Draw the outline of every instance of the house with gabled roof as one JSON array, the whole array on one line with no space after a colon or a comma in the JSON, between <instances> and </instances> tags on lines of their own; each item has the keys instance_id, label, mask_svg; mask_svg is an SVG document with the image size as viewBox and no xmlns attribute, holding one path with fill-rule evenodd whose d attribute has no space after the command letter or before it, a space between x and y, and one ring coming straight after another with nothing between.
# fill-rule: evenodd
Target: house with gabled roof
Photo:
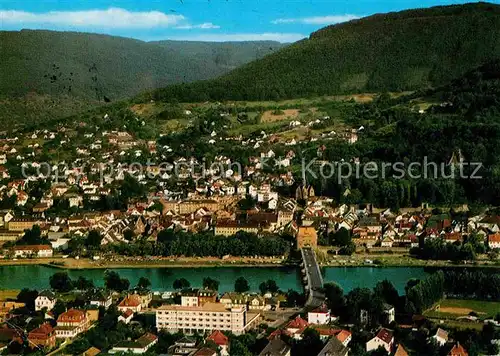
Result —
<instances>
[{"instance_id":1,"label":"house with gabled roof","mask_svg":"<svg viewBox=\"0 0 500 356\"><path fill-rule=\"evenodd\" d=\"M206 341L210 341L215 343L218 346L220 355L223 356L228 356L229 354L229 349L230 345L229 338L220 331L218 330L214 330L206 339Z\"/></svg>"},{"instance_id":2,"label":"house with gabled roof","mask_svg":"<svg viewBox=\"0 0 500 356\"><path fill-rule=\"evenodd\" d=\"M452 348L448 354L448 356L468 356L468 353L466 349L458 342L452 347Z\"/></svg>"},{"instance_id":3,"label":"house with gabled roof","mask_svg":"<svg viewBox=\"0 0 500 356\"><path fill-rule=\"evenodd\" d=\"M112 354L117 353L123 353L141 354L145 353L153 346L158 342L158 337L151 333L146 333L134 341L125 340L119 343L112 348L112 349L108 352Z\"/></svg>"},{"instance_id":4,"label":"house with gabled roof","mask_svg":"<svg viewBox=\"0 0 500 356\"><path fill-rule=\"evenodd\" d=\"M393 331L385 328L381 328L375 336L366 343L366 351L368 352L376 350L381 346L389 353L391 353L394 342L394 338Z\"/></svg>"}]
</instances>

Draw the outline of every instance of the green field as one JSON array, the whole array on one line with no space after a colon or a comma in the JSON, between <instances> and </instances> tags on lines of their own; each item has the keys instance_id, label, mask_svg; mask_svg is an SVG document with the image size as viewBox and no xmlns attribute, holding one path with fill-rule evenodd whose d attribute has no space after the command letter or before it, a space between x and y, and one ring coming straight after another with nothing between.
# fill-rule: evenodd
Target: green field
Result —
<instances>
[{"instance_id":1,"label":"green field","mask_svg":"<svg viewBox=\"0 0 500 356\"><path fill-rule=\"evenodd\" d=\"M444 322L443 323L450 327L455 327L464 329L471 328L480 330L483 326L481 320L476 322L462 319L456 320L460 317L469 315L469 313L473 312L477 313L480 320L488 319L493 317L500 312L500 302L495 302L475 300L451 299L444 299L423 314L438 323Z\"/></svg>"}]
</instances>

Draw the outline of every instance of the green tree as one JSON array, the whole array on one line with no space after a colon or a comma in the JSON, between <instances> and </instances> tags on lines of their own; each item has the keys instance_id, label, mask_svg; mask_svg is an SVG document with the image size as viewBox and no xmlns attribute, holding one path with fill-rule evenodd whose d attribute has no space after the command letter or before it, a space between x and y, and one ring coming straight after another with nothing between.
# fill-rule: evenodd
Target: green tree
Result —
<instances>
[{"instance_id":1,"label":"green tree","mask_svg":"<svg viewBox=\"0 0 500 356\"><path fill-rule=\"evenodd\" d=\"M117 272L112 271L108 271L105 275L104 280L105 278L105 284L106 288L110 290L114 290L118 292L121 292L129 289L131 283L127 280L129 279L121 278Z\"/></svg>"},{"instance_id":2,"label":"green tree","mask_svg":"<svg viewBox=\"0 0 500 356\"><path fill-rule=\"evenodd\" d=\"M137 288L142 290L146 290L150 288L151 287L151 283L149 279L148 278L141 276L143 277L140 277L138 282L137 284Z\"/></svg>"},{"instance_id":3,"label":"green tree","mask_svg":"<svg viewBox=\"0 0 500 356\"><path fill-rule=\"evenodd\" d=\"M273 294L278 292L279 290L279 288L275 280L268 280L264 282L263 282L259 285L259 289L261 292L261 294L265 294L267 292L273 293Z\"/></svg>"},{"instance_id":4,"label":"green tree","mask_svg":"<svg viewBox=\"0 0 500 356\"><path fill-rule=\"evenodd\" d=\"M189 288L191 286L190 282L187 279L183 278L179 278L181 279L176 279L173 283L173 288L177 290Z\"/></svg>"},{"instance_id":5,"label":"green tree","mask_svg":"<svg viewBox=\"0 0 500 356\"><path fill-rule=\"evenodd\" d=\"M334 283L326 283L324 286L326 301L328 307L332 312L335 316L340 316L345 305L345 300L343 290L338 284Z\"/></svg>"},{"instance_id":6,"label":"green tree","mask_svg":"<svg viewBox=\"0 0 500 356\"><path fill-rule=\"evenodd\" d=\"M244 293L250 290L250 287L247 280L243 277L239 277L235 282L234 288L237 293Z\"/></svg>"},{"instance_id":7,"label":"green tree","mask_svg":"<svg viewBox=\"0 0 500 356\"><path fill-rule=\"evenodd\" d=\"M74 286L72 281L69 277L67 272L57 272L50 277L50 285L53 290L60 292L68 292L72 290Z\"/></svg>"},{"instance_id":8,"label":"green tree","mask_svg":"<svg viewBox=\"0 0 500 356\"><path fill-rule=\"evenodd\" d=\"M393 306L397 306L399 299L399 295L396 289L392 283L388 280L386 279L382 281L377 283L374 289L374 293L379 296L387 303Z\"/></svg>"},{"instance_id":9,"label":"green tree","mask_svg":"<svg viewBox=\"0 0 500 356\"><path fill-rule=\"evenodd\" d=\"M88 235L86 239L85 243L88 248L97 248L101 246L102 236L97 230L91 230Z\"/></svg>"},{"instance_id":10,"label":"green tree","mask_svg":"<svg viewBox=\"0 0 500 356\"><path fill-rule=\"evenodd\" d=\"M333 236L333 241L334 245L342 247L350 244L352 240L350 234L350 232L346 229L342 227L336 231Z\"/></svg>"},{"instance_id":11,"label":"green tree","mask_svg":"<svg viewBox=\"0 0 500 356\"><path fill-rule=\"evenodd\" d=\"M38 295L38 291L36 290L32 290L25 288L21 290L17 296L17 301L25 304L28 309L30 310L34 310L35 308L35 299L36 299Z\"/></svg>"},{"instance_id":12,"label":"green tree","mask_svg":"<svg viewBox=\"0 0 500 356\"><path fill-rule=\"evenodd\" d=\"M95 287L93 281L82 276L80 276L74 283L74 287L79 290L87 290L92 289Z\"/></svg>"},{"instance_id":13,"label":"green tree","mask_svg":"<svg viewBox=\"0 0 500 356\"><path fill-rule=\"evenodd\" d=\"M209 277L205 277L203 280L203 288L211 290L216 291L219 289L219 284L221 283L217 280L213 279Z\"/></svg>"}]
</instances>

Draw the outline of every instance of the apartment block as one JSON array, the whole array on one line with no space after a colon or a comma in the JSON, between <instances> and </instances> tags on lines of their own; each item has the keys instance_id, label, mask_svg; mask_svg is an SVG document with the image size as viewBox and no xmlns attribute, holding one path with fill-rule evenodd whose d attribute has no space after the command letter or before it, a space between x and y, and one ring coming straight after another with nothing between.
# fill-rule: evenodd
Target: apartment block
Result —
<instances>
[{"instance_id":1,"label":"apartment block","mask_svg":"<svg viewBox=\"0 0 500 356\"><path fill-rule=\"evenodd\" d=\"M182 331L187 334L191 334L195 332L202 333L215 330L230 331L237 335L243 334L247 330L253 327L257 324L260 317L260 313L249 313L244 306L229 308L220 303L213 303L209 302L201 306L165 305L156 310L156 325L159 330L163 329L172 332Z\"/></svg>"}]
</instances>

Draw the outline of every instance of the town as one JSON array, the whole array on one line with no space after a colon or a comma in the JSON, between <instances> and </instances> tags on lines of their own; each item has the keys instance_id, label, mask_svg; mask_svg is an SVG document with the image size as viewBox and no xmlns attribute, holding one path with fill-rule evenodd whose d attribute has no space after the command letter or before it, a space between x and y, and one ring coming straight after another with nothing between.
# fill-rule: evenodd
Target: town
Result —
<instances>
[{"instance_id":1,"label":"town","mask_svg":"<svg viewBox=\"0 0 500 356\"><path fill-rule=\"evenodd\" d=\"M328 144L351 146L363 138L364 126L333 131L329 115L316 111L288 111L288 116L277 110L263 115L281 117L282 125L267 132L231 135L229 126L243 117L218 104L205 108L190 107L178 113L187 123L182 132L162 134L154 140L141 138L149 123L126 116L128 131L118 129L124 121L123 111L98 113L109 130L91 123L95 118L58 126L57 130L40 129L4 133L1 145L1 265L18 267L36 263L63 270L52 275L45 290L34 290L27 280L21 292L3 297L0 342L6 353L77 354L85 355L131 353L182 355L384 355L434 354L467 355L477 349L494 353L498 348L498 304L500 285L494 269L499 266L500 214L496 209L477 209L464 203L446 207L421 202L407 207L399 205L411 201L408 193L396 204L359 203L359 190L345 187L335 196L326 194L328 189L298 169L307 153L317 161L314 166L319 170ZM300 266L304 291L279 290L280 281L265 280L252 292L245 277L236 279L233 290L219 293L218 277L207 275L199 287L180 277L168 290L158 290L145 276L134 286L114 271L105 270L103 283L81 277L72 281L65 269L128 267L228 266ZM431 273L419 283L411 280L405 285L405 296L397 292L390 279L379 281L373 290L360 287L344 291L332 280L323 281L321 266L410 266L444 267L483 266L492 270L472 272L450 269ZM447 310L469 310L446 306L456 298L482 298L484 311L472 311L457 319L448 317ZM464 161L459 150L447 159L448 170ZM198 126L196 138L183 137ZM456 280L468 285L467 289L457 290ZM299 119L307 115L311 121L303 124ZM481 289L470 287L477 282Z\"/></svg>"}]
</instances>

